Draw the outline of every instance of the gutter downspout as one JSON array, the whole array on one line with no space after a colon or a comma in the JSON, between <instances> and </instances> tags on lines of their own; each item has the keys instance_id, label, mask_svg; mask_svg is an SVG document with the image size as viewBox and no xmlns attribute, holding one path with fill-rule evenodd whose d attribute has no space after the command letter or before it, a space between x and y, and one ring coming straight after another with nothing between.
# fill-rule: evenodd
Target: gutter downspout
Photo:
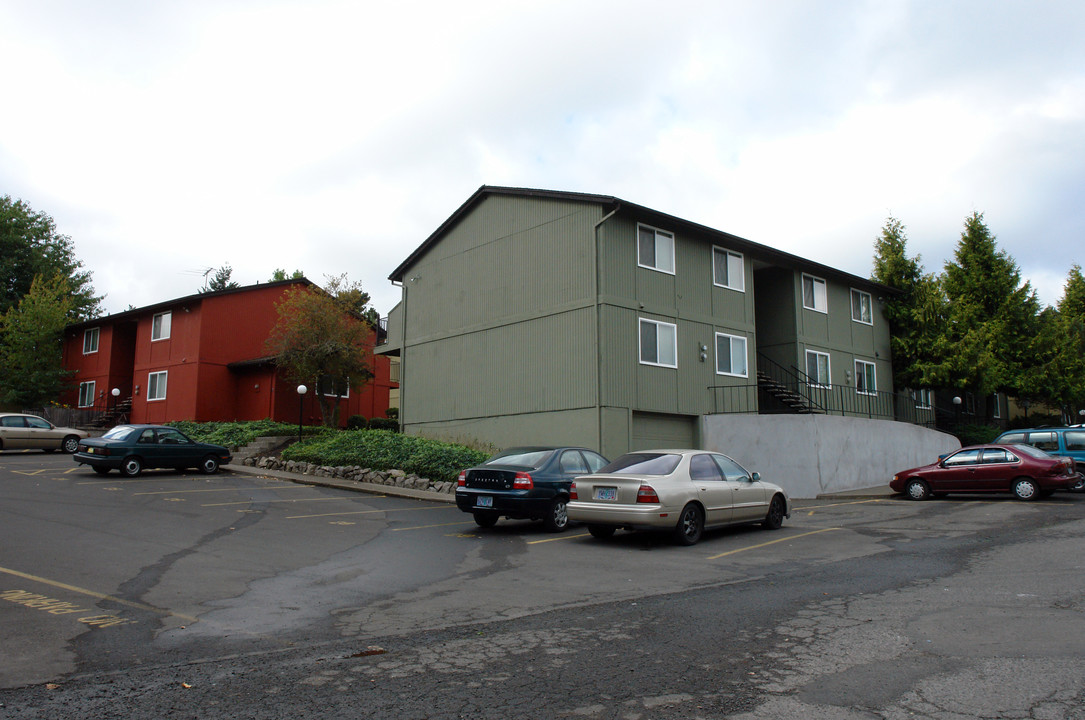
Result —
<instances>
[{"instance_id":1,"label":"gutter downspout","mask_svg":"<svg viewBox=\"0 0 1085 720\"><path fill-rule=\"evenodd\" d=\"M594 293L593 291L596 314L596 329L597 343L596 347L597 379L597 385L595 402L596 406L597 416L598 449L600 453L606 455L606 450L603 446L604 435L603 430L602 404L603 380L603 362L601 320L602 307L601 300L601 264L600 260L601 250L600 228L621 209L621 202L615 202L612 210L593 225L594 232L595 252L593 257L595 281Z\"/></svg>"}]
</instances>

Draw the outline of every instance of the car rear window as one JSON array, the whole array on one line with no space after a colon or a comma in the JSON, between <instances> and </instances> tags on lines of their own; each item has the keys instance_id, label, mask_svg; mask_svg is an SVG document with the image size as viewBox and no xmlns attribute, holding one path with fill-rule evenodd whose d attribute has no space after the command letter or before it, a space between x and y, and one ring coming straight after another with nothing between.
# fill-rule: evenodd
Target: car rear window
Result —
<instances>
[{"instance_id":1,"label":"car rear window","mask_svg":"<svg viewBox=\"0 0 1085 720\"><path fill-rule=\"evenodd\" d=\"M1008 433L1004 434L998 438L997 442L1010 444L1015 443L1026 443L1026 434L1022 432L1018 433Z\"/></svg>"},{"instance_id":2,"label":"car rear window","mask_svg":"<svg viewBox=\"0 0 1085 720\"><path fill-rule=\"evenodd\" d=\"M1033 446L1022 444L1017 444L1014 449L1038 459L1049 458L1052 457L1045 452Z\"/></svg>"},{"instance_id":3,"label":"car rear window","mask_svg":"<svg viewBox=\"0 0 1085 720\"><path fill-rule=\"evenodd\" d=\"M554 450L548 450L510 451L496 455L483 463L483 465L505 465L530 469L537 469L546 463L553 454Z\"/></svg>"},{"instance_id":4,"label":"car rear window","mask_svg":"<svg viewBox=\"0 0 1085 720\"><path fill-rule=\"evenodd\" d=\"M666 476L674 471L681 459L680 455L665 453L631 453L622 456L599 471L602 474L636 474Z\"/></svg>"},{"instance_id":5,"label":"car rear window","mask_svg":"<svg viewBox=\"0 0 1085 720\"><path fill-rule=\"evenodd\" d=\"M105 433L102 437L106 439L122 439L132 432L134 428L121 425L123 426L117 426Z\"/></svg>"},{"instance_id":6,"label":"car rear window","mask_svg":"<svg viewBox=\"0 0 1085 720\"><path fill-rule=\"evenodd\" d=\"M1056 433L1052 432L1033 432L1028 434L1028 444L1045 451L1055 451L1059 450L1059 445Z\"/></svg>"}]
</instances>

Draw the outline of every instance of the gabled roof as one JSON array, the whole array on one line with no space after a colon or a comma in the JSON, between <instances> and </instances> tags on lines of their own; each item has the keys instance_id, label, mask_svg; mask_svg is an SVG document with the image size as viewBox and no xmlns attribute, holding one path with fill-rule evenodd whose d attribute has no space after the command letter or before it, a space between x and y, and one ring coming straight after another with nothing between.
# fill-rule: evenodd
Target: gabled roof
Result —
<instances>
[{"instance_id":1,"label":"gabled roof","mask_svg":"<svg viewBox=\"0 0 1085 720\"><path fill-rule=\"evenodd\" d=\"M653 222L669 229L682 229L713 238L715 242L749 254L754 260L841 280L850 284L875 289L884 294L896 294L892 288L856 275L718 230L608 195L483 185L448 218L388 276L392 282L402 282L408 268L440 240L454 226L488 196L504 196L549 199L568 202L579 202L601 205L607 213L619 210L628 210L639 219Z\"/></svg>"},{"instance_id":2,"label":"gabled roof","mask_svg":"<svg viewBox=\"0 0 1085 720\"><path fill-rule=\"evenodd\" d=\"M133 321L150 312L162 311L180 305L197 303L209 299L261 289L297 284L313 286L312 282L305 278L293 278L285 280L261 283L216 291L198 293L157 303L139 308L135 308L118 313L102 316L66 326L65 330L69 330L88 327L107 322L116 322Z\"/></svg>"}]
</instances>

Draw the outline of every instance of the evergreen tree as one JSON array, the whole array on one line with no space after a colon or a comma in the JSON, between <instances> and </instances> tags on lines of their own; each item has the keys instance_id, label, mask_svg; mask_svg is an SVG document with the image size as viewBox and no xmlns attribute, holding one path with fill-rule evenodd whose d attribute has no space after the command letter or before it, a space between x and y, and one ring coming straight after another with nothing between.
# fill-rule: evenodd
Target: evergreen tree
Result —
<instances>
[{"instance_id":1,"label":"evergreen tree","mask_svg":"<svg viewBox=\"0 0 1085 720\"><path fill-rule=\"evenodd\" d=\"M200 290L201 293L208 292L213 292L240 287L239 283L231 280L232 268L228 263L218 269L208 283L207 287Z\"/></svg>"}]
</instances>

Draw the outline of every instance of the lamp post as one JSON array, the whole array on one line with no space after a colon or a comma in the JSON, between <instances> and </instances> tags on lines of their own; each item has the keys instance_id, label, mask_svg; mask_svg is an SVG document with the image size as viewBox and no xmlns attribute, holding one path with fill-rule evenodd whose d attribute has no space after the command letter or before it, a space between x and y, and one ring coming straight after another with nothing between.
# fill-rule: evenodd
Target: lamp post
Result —
<instances>
[{"instance_id":1,"label":"lamp post","mask_svg":"<svg viewBox=\"0 0 1085 720\"><path fill-rule=\"evenodd\" d=\"M117 409L117 399L120 394L119 388L114 387L111 391L113 405L112 418L115 423L118 421L116 407Z\"/></svg>"},{"instance_id":2,"label":"lamp post","mask_svg":"<svg viewBox=\"0 0 1085 720\"><path fill-rule=\"evenodd\" d=\"M302 437L303 407L303 402L304 396L307 392L308 388L303 384L297 386L297 391L299 398L299 421L298 440L301 441Z\"/></svg>"},{"instance_id":3,"label":"lamp post","mask_svg":"<svg viewBox=\"0 0 1085 720\"><path fill-rule=\"evenodd\" d=\"M956 396L952 398L952 402L955 408L955 422L958 427L960 424L960 407L962 403L962 400L960 396Z\"/></svg>"}]
</instances>

